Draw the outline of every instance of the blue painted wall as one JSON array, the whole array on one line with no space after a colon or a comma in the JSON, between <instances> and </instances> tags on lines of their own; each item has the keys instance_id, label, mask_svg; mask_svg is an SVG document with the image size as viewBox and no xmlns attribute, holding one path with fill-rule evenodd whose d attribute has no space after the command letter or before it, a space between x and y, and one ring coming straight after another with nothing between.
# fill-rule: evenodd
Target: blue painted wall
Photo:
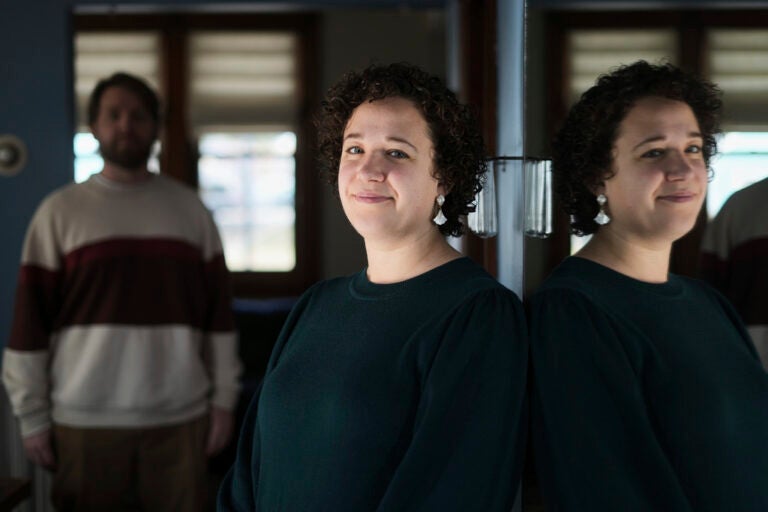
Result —
<instances>
[{"instance_id":1,"label":"blue painted wall","mask_svg":"<svg viewBox=\"0 0 768 512\"><path fill-rule=\"evenodd\" d=\"M70 107L72 82L71 65L72 40L69 30L67 2L49 0L32 2L4 2L3 14L0 18L0 134L14 134L25 142L29 151L28 162L22 172L12 177L0 177L0 216L3 222L0 255L0 345L4 346L8 335L20 251L27 224L40 200L53 189L68 182L72 175L72 115Z\"/></svg>"}]
</instances>

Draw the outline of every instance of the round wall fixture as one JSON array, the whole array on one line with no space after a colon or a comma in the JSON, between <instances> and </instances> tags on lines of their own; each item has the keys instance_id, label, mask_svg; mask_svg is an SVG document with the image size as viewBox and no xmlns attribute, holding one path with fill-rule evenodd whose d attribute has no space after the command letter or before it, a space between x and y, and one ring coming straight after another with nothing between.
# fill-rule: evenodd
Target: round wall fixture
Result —
<instances>
[{"instance_id":1,"label":"round wall fixture","mask_svg":"<svg viewBox=\"0 0 768 512\"><path fill-rule=\"evenodd\" d=\"M27 148L23 141L14 135L6 134L0 134L0 175L5 176L12 176L20 172L27 162Z\"/></svg>"}]
</instances>

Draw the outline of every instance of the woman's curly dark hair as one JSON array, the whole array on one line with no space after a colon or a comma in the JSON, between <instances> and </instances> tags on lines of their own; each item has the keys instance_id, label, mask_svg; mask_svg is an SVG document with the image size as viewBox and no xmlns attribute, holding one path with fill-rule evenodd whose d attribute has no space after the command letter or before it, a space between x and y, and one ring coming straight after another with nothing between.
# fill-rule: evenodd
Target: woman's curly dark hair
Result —
<instances>
[{"instance_id":1,"label":"woman's curly dark hair","mask_svg":"<svg viewBox=\"0 0 768 512\"><path fill-rule=\"evenodd\" d=\"M697 120L703 141L702 153L708 169L711 173L710 160L717 152L716 135L719 131L720 110L722 106L720 89L713 84L667 63L656 65L641 60L618 68L611 73L600 76L595 85L585 92L571 109L564 123L553 140L552 169L555 190L566 213L571 216L571 232L580 236L594 233L600 227L593 219L599 210L594 189L613 175L612 164L613 147L618 134L619 125L639 99L653 96L684 102L690 106Z\"/></svg>"},{"instance_id":2,"label":"woman's curly dark hair","mask_svg":"<svg viewBox=\"0 0 768 512\"><path fill-rule=\"evenodd\" d=\"M436 77L411 64L395 63L387 65L373 65L359 72L349 72L328 90L316 123L318 130L318 164L322 174L338 194L338 176L344 131L353 112L360 104L391 97L403 98L412 101L425 119L434 148L434 175L448 190L442 210L448 221L438 228L443 235L460 236L465 230L459 217L473 210L475 195L481 188L487 166L483 140L475 117L469 107L460 103L454 94Z\"/></svg>"}]
</instances>

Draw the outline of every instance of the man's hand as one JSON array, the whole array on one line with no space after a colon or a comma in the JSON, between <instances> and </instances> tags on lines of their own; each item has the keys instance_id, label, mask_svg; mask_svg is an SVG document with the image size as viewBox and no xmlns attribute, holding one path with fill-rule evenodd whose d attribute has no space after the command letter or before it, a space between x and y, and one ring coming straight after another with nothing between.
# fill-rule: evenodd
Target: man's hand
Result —
<instances>
[{"instance_id":1,"label":"man's hand","mask_svg":"<svg viewBox=\"0 0 768 512\"><path fill-rule=\"evenodd\" d=\"M235 421L234 414L230 411L212 406L210 413L208 436L206 447L206 455L210 457L217 454L227 446L233 434Z\"/></svg>"},{"instance_id":2,"label":"man's hand","mask_svg":"<svg viewBox=\"0 0 768 512\"><path fill-rule=\"evenodd\" d=\"M24 449L29 460L35 464L49 470L55 470L56 462L52 447L51 437L51 429L46 430L23 438L23 443Z\"/></svg>"}]
</instances>

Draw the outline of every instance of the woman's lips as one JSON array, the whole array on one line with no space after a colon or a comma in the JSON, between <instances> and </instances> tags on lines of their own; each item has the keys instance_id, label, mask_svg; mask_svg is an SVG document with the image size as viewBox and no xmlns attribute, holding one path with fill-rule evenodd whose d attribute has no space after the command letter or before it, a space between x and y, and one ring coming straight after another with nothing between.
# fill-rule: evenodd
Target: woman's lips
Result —
<instances>
[{"instance_id":1,"label":"woman's lips","mask_svg":"<svg viewBox=\"0 0 768 512\"><path fill-rule=\"evenodd\" d=\"M695 199L696 195L690 192L683 192L660 196L658 199L671 202L679 203L683 203L691 201Z\"/></svg>"},{"instance_id":2,"label":"woman's lips","mask_svg":"<svg viewBox=\"0 0 768 512\"><path fill-rule=\"evenodd\" d=\"M383 202L388 201L391 197L372 193L357 193L352 196L359 202L370 204L382 203Z\"/></svg>"}]
</instances>

